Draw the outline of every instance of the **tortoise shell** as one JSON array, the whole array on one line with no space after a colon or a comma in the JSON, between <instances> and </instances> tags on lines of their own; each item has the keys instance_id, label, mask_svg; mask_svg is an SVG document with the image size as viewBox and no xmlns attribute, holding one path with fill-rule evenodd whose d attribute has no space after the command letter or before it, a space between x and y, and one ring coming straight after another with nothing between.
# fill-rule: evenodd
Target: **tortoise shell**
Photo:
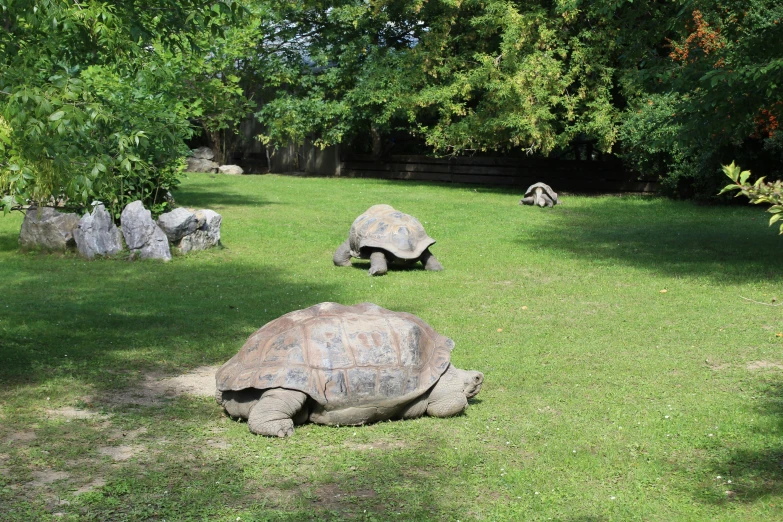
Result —
<instances>
[{"instance_id":1,"label":"tortoise shell","mask_svg":"<svg viewBox=\"0 0 783 522\"><path fill-rule=\"evenodd\" d=\"M525 196L531 196L537 188L541 188L546 195L556 204L558 200L558 194L552 190L550 186L544 183L540 182L532 185L525 191Z\"/></svg>"},{"instance_id":2,"label":"tortoise shell","mask_svg":"<svg viewBox=\"0 0 783 522\"><path fill-rule=\"evenodd\" d=\"M251 335L239 352L219 369L216 375L218 391L230 390L284 388L302 391L328 409L366 405L393 406L405 403L421 395L434 385L449 367L454 341L437 333L426 323L412 314L391 311L370 303L347 306L327 302L292 312L270 322Z\"/></svg>"},{"instance_id":3,"label":"tortoise shell","mask_svg":"<svg viewBox=\"0 0 783 522\"><path fill-rule=\"evenodd\" d=\"M381 204L371 207L354 221L349 232L349 242L352 256L357 258L368 257L367 249L383 249L400 259L413 260L418 259L425 250L436 241L428 236L422 224L414 217L396 210L389 205Z\"/></svg>"}]
</instances>

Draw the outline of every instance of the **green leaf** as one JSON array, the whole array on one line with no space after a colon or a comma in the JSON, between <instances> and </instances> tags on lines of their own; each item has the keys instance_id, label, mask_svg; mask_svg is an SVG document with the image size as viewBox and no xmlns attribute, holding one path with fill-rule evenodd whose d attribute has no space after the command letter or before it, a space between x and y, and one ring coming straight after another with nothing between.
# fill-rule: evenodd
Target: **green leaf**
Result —
<instances>
[{"instance_id":1,"label":"green leaf","mask_svg":"<svg viewBox=\"0 0 783 522\"><path fill-rule=\"evenodd\" d=\"M740 185L744 185L751 174L751 171L747 170L749 171L743 171L740 175Z\"/></svg>"},{"instance_id":2,"label":"green leaf","mask_svg":"<svg viewBox=\"0 0 783 522\"><path fill-rule=\"evenodd\" d=\"M734 184L730 184L725 187L720 191L718 195L721 195L725 193L733 190L737 190L741 188L739 185Z\"/></svg>"},{"instance_id":3,"label":"green leaf","mask_svg":"<svg viewBox=\"0 0 783 522\"><path fill-rule=\"evenodd\" d=\"M60 110L50 115L49 118L50 121L57 121L64 117L65 113L65 111Z\"/></svg>"},{"instance_id":4,"label":"green leaf","mask_svg":"<svg viewBox=\"0 0 783 522\"><path fill-rule=\"evenodd\" d=\"M783 215L779 214L775 214L770 218L769 223L770 226L781 219L783 216Z\"/></svg>"}]
</instances>

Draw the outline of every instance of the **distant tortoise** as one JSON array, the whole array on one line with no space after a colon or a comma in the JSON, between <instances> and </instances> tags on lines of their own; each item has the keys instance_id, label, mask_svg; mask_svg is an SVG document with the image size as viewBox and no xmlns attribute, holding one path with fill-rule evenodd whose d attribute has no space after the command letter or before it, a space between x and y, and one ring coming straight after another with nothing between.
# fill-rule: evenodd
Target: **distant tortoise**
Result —
<instances>
[{"instance_id":1,"label":"distant tortoise","mask_svg":"<svg viewBox=\"0 0 783 522\"><path fill-rule=\"evenodd\" d=\"M426 323L412 314L390 311L371 303L348 306L327 302L289 313L268 323L252 335L237 354L216 372L216 400L231 416L247 419L250 431L257 434L282 437L293 435L294 425L309 422L332 425L356 425L390 419L408 419L428 415L439 417L453 416L463 411L471 398L479 393L483 380L483 373L457 369L449 363L454 341L439 334Z\"/></svg>"},{"instance_id":2,"label":"distant tortoise","mask_svg":"<svg viewBox=\"0 0 783 522\"><path fill-rule=\"evenodd\" d=\"M558 197L557 193L552 190L551 187L546 184L538 182L532 185L526 190L524 198L520 200L520 204L525 205L537 205L543 208L544 206L551 207L559 203Z\"/></svg>"},{"instance_id":3,"label":"distant tortoise","mask_svg":"<svg viewBox=\"0 0 783 522\"><path fill-rule=\"evenodd\" d=\"M354 221L350 229L348 238L336 251L333 257L334 264L338 266L351 266L351 257L371 260L369 275L382 275L387 273L387 262L400 262L411 264L420 260L426 270L439 271L444 268L428 249L436 241L428 236L421 223L414 217L396 210L389 205L379 204L371 207Z\"/></svg>"}]
</instances>

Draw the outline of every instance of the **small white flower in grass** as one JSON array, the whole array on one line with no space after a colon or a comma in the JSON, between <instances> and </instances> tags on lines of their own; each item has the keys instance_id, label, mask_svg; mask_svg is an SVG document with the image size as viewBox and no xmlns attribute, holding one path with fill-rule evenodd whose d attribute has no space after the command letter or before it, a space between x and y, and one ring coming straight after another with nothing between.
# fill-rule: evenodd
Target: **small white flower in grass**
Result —
<instances>
[{"instance_id":1,"label":"small white flower in grass","mask_svg":"<svg viewBox=\"0 0 783 522\"><path fill-rule=\"evenodd\" d=\"M611 496L610 499L611 500L615 500L616 498L615 496Z\"/></svg>"},{"instance_id":2,"label":"small white flower in grass","mask_svg":"<svg viewBox=\"0 0 783 522\"><path fill-rule=\"evenodd\" d=\"M539 492L537 491L533 493L536 495L539 495Z\"/></svg>"},{"instance_id":3,"label":"small white flower in grass","mask_svg":"<svg viewBox=\"0 0 783 522\"><path fill-rule=\"evenodd\" d=\"M733 482L731 480L727 480L727 483L731 484Z\"/></svg>"},{"instance_id":4,"label":"small white flower in grass","mask_svg":"<svg viewBox=\"0 0 783 522\"><path fill-rule=\"evenodd\" d=\"M719 475L715 478L718 479L722 479L722 476Z\"/></svg>"},{"instance_id":5,"label":"small white flower in grass","mask_svg":"<svg viewBox=\"0 0 783 522\"><path fill-rule=\"evenodd\" d=\"M576 450L572 450L572 453L576 453Z\"/></svg>"},{"instance_id":6,"label":"small white flower in grass","mask_svg":"<svg viewBox=\"0 0 783 522\"><path fill-rule=\"evenodd\" d=\"M709 435L708 433L708 437L713 437L713 435L711 432Z\"/></svg>"},{"instance_id":7,"label":"small white flower in grass","mask_svg":"<svg viewBox=\"0 0 783 522\"><path fill-rule=\"evenodd\" d=\"M670 417L671 416L667 415L666 414L665 419L669 419Z\"/></svg>"}]
</instances>

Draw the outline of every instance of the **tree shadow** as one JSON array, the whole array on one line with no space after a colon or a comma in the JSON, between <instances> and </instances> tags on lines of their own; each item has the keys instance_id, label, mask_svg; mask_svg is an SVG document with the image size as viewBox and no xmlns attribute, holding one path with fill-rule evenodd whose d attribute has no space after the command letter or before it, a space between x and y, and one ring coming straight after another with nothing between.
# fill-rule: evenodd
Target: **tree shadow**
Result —
<instances>
[{"instance_id":1,"label":"tree shadow","mask_svg":"<svg viewBox=\"0 0 783 522\"><path fill-rule=\"evenodd\" d=\"M230 268L221 263L222 257L219 252L178 258L168 263L103 260L87 262L75 256L31 256L0 270L3 280L4 307L0 340L0 380L8 384L43 383L47 380L66 377L100 389L116 387L116 378L106 373L134 375L140 371L175 372L204 364L222 363L238 351L246 338L265 323L290 311L328 300L339 300L340 289L331 285L289 281L284 271L270 266L255 266L232 261ZM74 270L71 264L82 265Z\"/></svg>"},{"instance_id":2,"label":"tree shadow","mask_svg":"<svg viewBox=\"0 0 783 522\"><path fill-rule=\"evenodd\" d=\"M231 183L216 176L216 182L212 185L197 184L191 183L177 189L173 194L176 202L185 201L189 207L217 209L228 206L246 206L251 208L255 206L266 206L281 203L269 201L256 195L257 191L241 191L242 185L236 182Z\"/></svg>"},{"instance_id":3,"label":"tree shadow","mask_svg":"<svg viewBox=\"0 0 783 522\"><path fill-rule=\"evenodd\" d=\"M671 276L708 277L718 285L780 278L779 261L783 255L783 242L774 229L766 226L767 217L760 209L748 207L702 206L693 203L638 196L591 198L588 202L546 210L524 206L521 212L544 212L536 217L541 222L515 241L523 247L554 251L589 261L632 266Z\"/></svg>"},{"instance_id":4,"label":"tree shadow","mask_svg":"<svg viewBox=\"0 0 783 522\"><path fill-rule=\"evenodd\" d=\"M727 480L731 480L731 484L722 484L719 492L706 488L696 491L696 496L704 501L720 505L735 502L751 503L765 497L778 497L783 491L783 382L767 382L765 389L758 392L755 410L760 417L755 430L758 434L754 439L756 447L751 447L746 441L740 442L740 447L723 448L720 456L711 460L707 467L711 476L720 476ZM763 438L771 442L758 441Z\"/></svg>"}]
</instances>

